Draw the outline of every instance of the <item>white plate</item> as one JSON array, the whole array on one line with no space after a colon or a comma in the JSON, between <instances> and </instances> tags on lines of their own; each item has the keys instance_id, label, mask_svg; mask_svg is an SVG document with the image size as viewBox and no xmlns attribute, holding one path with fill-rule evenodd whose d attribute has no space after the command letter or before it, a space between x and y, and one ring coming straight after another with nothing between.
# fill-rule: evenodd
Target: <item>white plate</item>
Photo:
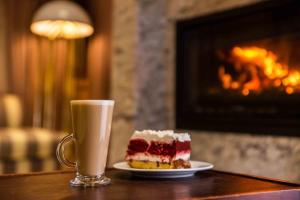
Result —
<instances>
[{"instance_id":1,"label":"white plate","mask_svg":"<svg viewBox=\"0 0 300 200\"><path fill-rule=\"evenodd\" d=\"M191 168L181 169L140 169L132 168L126 163L128 162L122 162L116 163L112 166L117 169L131 172L133 175L141 177L150 178L179 178L193 176L196 172L201 171L208 170L213 168L213 165L210 163L199 161L190 161L191 165Z\"/></svg>"}]
</instances>

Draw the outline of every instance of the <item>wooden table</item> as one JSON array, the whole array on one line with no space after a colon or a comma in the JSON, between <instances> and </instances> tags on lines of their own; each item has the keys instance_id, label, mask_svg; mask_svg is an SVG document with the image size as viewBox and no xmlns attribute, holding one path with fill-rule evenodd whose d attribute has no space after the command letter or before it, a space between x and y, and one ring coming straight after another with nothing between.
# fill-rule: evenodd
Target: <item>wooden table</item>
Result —
<instances>
[{"instance_id":1,"label":"wooden table","mask_svg":"<svg viewBox=\"0 0 300 200\"><path fill-rule=\"evenodd\" d=\"M253 200L251 199L276 200L282 199L295 200L300 200L300 185L281 181L272 180L256 177L216 171L199 172L194 177L177 179L160 180L156 179L143 179L134 177L128 173L110 169L106 173L108 177L112 178L112 184L108 186L97 188L73 188L69 186L69 180L74 177L74 172L65 172L45 173L18 175L4 175L0 176L0 200L18 199L27 200L34 200L38 199L45 200L98 199L133 199L137 200L146 199L164 200L169 199L220 199L224 200L233 199Z\"/></svg>"}]
</instances>

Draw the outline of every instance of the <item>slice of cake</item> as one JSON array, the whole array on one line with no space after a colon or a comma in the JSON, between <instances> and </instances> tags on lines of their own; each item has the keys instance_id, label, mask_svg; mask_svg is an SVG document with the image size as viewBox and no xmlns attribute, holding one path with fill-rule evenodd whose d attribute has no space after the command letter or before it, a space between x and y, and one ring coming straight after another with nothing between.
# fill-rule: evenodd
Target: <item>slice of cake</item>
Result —
<instances>
[{"instance_id":1,"label":"slice of cake","mask_svg":"<svg viewBox=\"0 0 300 200\"><path fill-rule=\"evenodd\" d=\"M163 131L159 131L145 130L143 131L135 131L130 139L128 147L127 154L125 159L132 168L151 169L167 169L186 168L190 168L190 162L191 144L190 146L191 140L190 135L186 133L175 133L169 130Z\"/></svg>"}]
</instances>

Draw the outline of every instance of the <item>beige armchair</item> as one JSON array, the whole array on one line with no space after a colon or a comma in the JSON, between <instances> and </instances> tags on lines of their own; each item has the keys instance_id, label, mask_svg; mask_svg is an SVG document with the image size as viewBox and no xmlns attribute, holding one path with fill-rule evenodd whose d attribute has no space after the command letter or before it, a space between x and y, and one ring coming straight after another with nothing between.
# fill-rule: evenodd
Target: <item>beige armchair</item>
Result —
<instances>
[{"instance_id":1,"label":"beige armchair","mask_svg":"<svg viewBox=\"0 0 300 200\"><path fill-rule=\"evenodd\" d=\"M25 173L35 171L49 171L56 170L60 168L55 155L55 151L57 143L64 134L63 132L49 130L47 129L35 127L22 127L22 118L23 116L22 105L19 99L16 95L5 95L0 98L0 173Z\"/></svg>"}]
</instances>

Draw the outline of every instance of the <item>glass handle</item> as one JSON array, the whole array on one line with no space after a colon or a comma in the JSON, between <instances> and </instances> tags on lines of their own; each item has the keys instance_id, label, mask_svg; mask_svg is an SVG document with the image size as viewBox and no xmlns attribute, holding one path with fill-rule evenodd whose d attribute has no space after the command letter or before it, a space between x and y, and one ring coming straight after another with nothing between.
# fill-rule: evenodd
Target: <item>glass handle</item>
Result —
<instances>
[{"instance_id":1,"label":"glass handle","mask_svg":"<svg viewBox=\"0 0 300 200\"><path fill-rule=\"evenodd\" d=\"M67 166L68 167L75 167L76 165L76 163L71 161L66 158L65 159L64 152L64 147L65 143L67 143L73 140L74 137L73 134L72 134L65 136L59 143L56 150L56 154L58 161L62 164Z\"/></svg>"}]
</instances>

